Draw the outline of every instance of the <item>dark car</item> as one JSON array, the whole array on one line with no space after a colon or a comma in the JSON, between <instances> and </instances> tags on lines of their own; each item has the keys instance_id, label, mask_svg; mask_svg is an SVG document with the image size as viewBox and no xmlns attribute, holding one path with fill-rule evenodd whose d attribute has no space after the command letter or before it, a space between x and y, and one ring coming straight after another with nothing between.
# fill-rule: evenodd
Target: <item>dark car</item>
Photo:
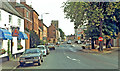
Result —
<instances>
[{"instance_id":1,"label":"dark car","mask_svg":"<svg viewBox=\"0 0 120 71\"><path fill-rule=\"evenodd\" d=\"M50 49L51 49L55 50L55 46L53 44L49 44L46 46Z\"/></svg>"},{"instance_id":2,"label":"dark car","mask_svg":"<svg viewBox=\"0 0 120 71\"><path fill-rule=\"evenodd\" d=\"M45 48L46 46L46 50L47 56L50 52L50 51L48 47L46 45Z\"/></svg>"},{"instance_id":3,"label":"dark car","mask_svg":"<svg viewBox=\"0 0 120 71\"><path fill-rule=\"evenodd\" d=\"M24 54L20 56L19 62L21 66L22 66L27 63L38 63L38 65L41 65L41 62L43 62L43 55L39 48L34 48L30 49L25 50L25 52L23 53Z\"/></svg>"},{"instance_id":4,"label":"dark car","mask_svg":"<svg viewBox=\"0 0 120 71\"><path fill-rule=\"evenodd\" d=\"M56 42L56 45L60 45L60 42Z\"/></svg>"}]
</instances>

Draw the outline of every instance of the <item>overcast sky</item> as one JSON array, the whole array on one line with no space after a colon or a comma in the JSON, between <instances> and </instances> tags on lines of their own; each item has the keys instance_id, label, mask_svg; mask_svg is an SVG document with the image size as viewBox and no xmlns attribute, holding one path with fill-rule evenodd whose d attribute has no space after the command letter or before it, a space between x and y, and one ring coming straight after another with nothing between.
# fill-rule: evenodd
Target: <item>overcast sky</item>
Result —
<instances>
[{"instance_id":1,"label":"overcast sky","mask_svg":"<svg viewBox=\"0 0 120 71\"><path fill-rule=\"evenodd\" d=\"M48 26L50 26L51 22L51 20L58 20L59 22L59 28L60 28L64 31L66 35L74 34L74 24L70 22L70 20L64 18L65 16L63 10L63 8L59 8L64 4L61 3L68 1L66 0L26 0L27 4L32 4L32 7L37 11L40 16L39 15L39 19L41 19L41 14L43 14L43 19L45 24ZM20 0L16 0L19 2L20 2ZM50 13L48 14L44 14L45 13Z\"/></svg>"}]
</instances>

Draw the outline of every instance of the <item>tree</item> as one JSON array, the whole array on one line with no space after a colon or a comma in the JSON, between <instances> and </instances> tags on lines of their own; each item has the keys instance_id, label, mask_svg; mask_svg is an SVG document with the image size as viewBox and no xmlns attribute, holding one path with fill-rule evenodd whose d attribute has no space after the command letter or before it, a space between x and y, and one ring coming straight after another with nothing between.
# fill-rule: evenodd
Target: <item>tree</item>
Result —
<instances>
[{"instance_id":1,"label":"tree","mask_svg":"<svg viewBox=\"0 0 120 71\"><path fill-rule=\"evenodd\" d=\"M60 33L60 37L63 39L66 39L64 37L65 35L63 31L61 31L63 30L59 28Z\"/></svg>"},{"instance_id":2,"label":"tree","mask_svg":"<svg viewBox=\"0 0 120 71\"><path fill-rule=\"evenodd\" d=\"M116 2L65 2L63 8L64 6L64 11L66 15L66 19L67 18L71 19L72 23L73 21L76 29L77 27L75 26L82 25L83 25L85 20L88 20L87 28L88 26L88 28L86 32L87 37L91 37L93 41L92 40L92 44L94 40L93 40L94 38L99 36L104 37L102 36L106 35L110 36L110 38L114 37L112 36L116 34L112 33L116 31L113 30L118 28L116 27L112 28L114 27L112 27L114 23L110 23L112 22L111 21L113 22L113 21L116 22L115 18L117 17L115 16L110 16L112 15L116 12L115 11L117 8L119 4ZM103 42L100 42L100 49L102 52L103 46ZM92 26L96 27L91 29ZM108 21L110 19L112 20L110 21ZM96 32L93 31L97 30L96 31ZM110 33L112 34L109 34ZM93 44L92 45L93 47Z\"/></svg>"},{"instance_id":3,"label":"tree","mask_svg":"<svg viewBox=\"0 0 120 71\"><path fill-rule=\"evenodd\" d=\"M30 47L36 47L36 46L41 44L45 44L45 43L42 39L41 41L39 37L34 31L30 31Z\"/></svg>"}]
</instances>

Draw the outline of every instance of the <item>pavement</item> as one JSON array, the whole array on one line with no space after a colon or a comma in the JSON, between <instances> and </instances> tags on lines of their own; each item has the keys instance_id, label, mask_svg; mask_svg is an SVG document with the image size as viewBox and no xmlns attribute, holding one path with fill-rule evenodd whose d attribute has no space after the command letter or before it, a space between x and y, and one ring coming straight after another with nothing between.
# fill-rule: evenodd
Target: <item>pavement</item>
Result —
<instances>
[{"instance_id":1,"label":"pavement","mask_svg":"<svg viewBox=\"0 0 120 71\"><path fill-rule=\"evenodd\" d=\"M79 50L86 53L95 53L108 54L116 51L120 51L119 50L120 47L116 47L106 48L107 47L103 46L103 51L99 52L101 51L98 51L98 49L83 49L81 48L82 44L72 44L72 48L73 47L79 48L77 49ZM98 46L98 45L97 44L97 46Z\"/></svg>"},{"instance_id":2,"label":"pavement","mask_svg":"<svg viewBox=\"0 0 120 71\"><path fill-rule=\"evenodd\" d=\"M3 62L1 68L2 66L2 71L6 71L6 69L10 71L14 71L12 70L17 69L15 68L19 65L18 58L14 59L12 59L9 61Z\"/></svg>"}]
</instances>

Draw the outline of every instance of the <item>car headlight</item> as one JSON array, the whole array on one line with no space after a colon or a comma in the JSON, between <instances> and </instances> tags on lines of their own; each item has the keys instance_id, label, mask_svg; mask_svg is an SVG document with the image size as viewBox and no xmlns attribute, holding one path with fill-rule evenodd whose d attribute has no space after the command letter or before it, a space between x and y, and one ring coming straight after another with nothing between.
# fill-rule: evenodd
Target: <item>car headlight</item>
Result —
<instances>
[{"instance_id":1,"label":"car headlight","mask_svg":"<svg viewBox=\"0 0 120 71\"><path fill-rule=\"evenodd\" d=\"M20 58L20 60L24 60L26 58Z\"/></svg>"},{"instance_id":2,"label":"car headlight","mask_svg":"<svg viewBox=\"0 0 120 71\"><path fill-rule=\"evenodd\" d=\"M34 57L34 59L39 59L39 57Z\"/></svg>"}]
</instances>

